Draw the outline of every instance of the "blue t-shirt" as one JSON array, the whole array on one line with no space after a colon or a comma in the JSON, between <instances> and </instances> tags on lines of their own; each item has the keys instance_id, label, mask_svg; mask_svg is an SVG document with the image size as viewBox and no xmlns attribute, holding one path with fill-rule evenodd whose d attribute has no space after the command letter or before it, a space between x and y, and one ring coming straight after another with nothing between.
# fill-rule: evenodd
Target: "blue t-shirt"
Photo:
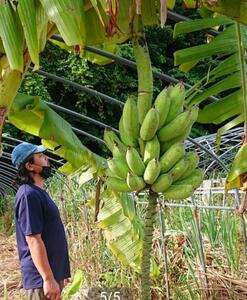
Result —
<instances>
[{"instance_id":1,"label":"blue t-shirt","mask_svg":"<svg viewBox=\"0 0 247 300\"><path fill-rule=\"evenodd\" d=\"M16 233L18 252L20 261L23 286L25 289L36 288L41 288L43 285L43 281L33 262L25 237L29 235L41 234L42 239L46 248L49 263L54 276L58 282L66 278L70 277L70 271L67 242L64 229L57 206L50 197L47 192L35 185L31 184L24 184L20 186L16 195L15 206L15 217Z\"/></svg>"}]
</instances>

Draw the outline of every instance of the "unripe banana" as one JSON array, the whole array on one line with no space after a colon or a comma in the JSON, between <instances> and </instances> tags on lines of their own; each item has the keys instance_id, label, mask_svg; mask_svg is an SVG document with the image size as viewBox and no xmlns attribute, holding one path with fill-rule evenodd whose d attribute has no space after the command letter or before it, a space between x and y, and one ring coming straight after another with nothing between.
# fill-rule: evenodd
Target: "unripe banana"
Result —
<instances>
[{"instance_id":1,"label":"unripe banana","mask_svg":"<svg viewBox=\"0 0 247 300\"><path fill-rule=\"evenodd\" d=\"M146 164L151 160L154 158L157 159L159 159L160 153L160 145L159 141L157 137L157 135L155 135L153 139L149 141L147 141L145 145L144 156L144 163Z\"/></svg>"},{"instance_id":2,"label":"unripe banana","mask_svg":"<svg viewBox=\"0 0 247 300\"><path fill-rule=\"evenodd\" d=\"M106 184L108 187L110 189L117 192L131 192L131 190L128 186L125 180L120 179L116 178L108 177L106 181Z\"/></svg>"},{"instance_id":3,"label":"unripe banana","mask_svg":"<svg viewBox=\"0 0 247 300\"><path fill-rule=\"evenodd\" d=\"M180 178L179 180L181 180L191 175L194 171L198 165L199 161L199 157L196 152L192 151L188 152L187 152L184 157L188 162L188 164L189 164L187 169Z\"/></svg>"},{"instance_id":4,"label":"unripe banana","mask_svg":"<svg viewBox=\"0 0 247 300\"><path fill-rule=\"evenodd\" d=\"M174 86L169 86L168 89L168 96L170 99L171 103L167 118L166 119L166 123L168 123L172 121L182 110L183 108L183 104L185 97L185 89L182 83L179 83Z\"/></svg>"},{"instance_id":5,"label":"unripe banana","mask_svg":"<svg viewBox=\"0 0 247 300\"><path fill-rule=\"evenodd\" d=\"M143 176L145 169L145 165L140 156L138 152L135 148L128 147L128 149L126 153L126 160L129 168L135 175L139 176Z\"/></svg>"},{"instance_id":6,"label":"unripe banana","mask_svg":"<svg viewBox=\"0 0 247 300\"><path fill-rule=\"evenodd\" d=\"M169 174L161 174L156 181L152 184L151 189L155 192L157 193L166 191L168 188L172 183L172 176Z\"/></svg>"},{"instance_id":7,"label":"unripe banana","mask_svg":"<svg viewBox=\"0 0 247 300\"><path fill-rule=\"evenodd\" d=\"M155 101L154 105L157 110L159 114L159 124L158 129L160 129L165 124L169 111L171 102L171 98L168 95L168 90L165 88L160 92Z\"/></svg>"},{"instance_id":8,"label":"unripe banana","mask_svg":"<svg viewBox=\"0 0 247 300\"><path fill-rule=\"evenodd\" d=\"M143 179L143 178L136 175L130 172L128 172L127 177L127 183L128 187L132 190L130 191L139 191L145 188L146 184Z\"/></svg>"},{"instance_id":9,"label":"unripe banana","mask_svg":"<svg viewBox=\"0 0 247 300\"><path fill-rule=\"evenodd\" d=\"M126 102L124 106L122 115L123 121L123 127L127 135L131 137L131 139L136 140L137 140L139 136L140 126L138 119L138 114L136 102L132 97L129 97Z\"/></svg>"},{"instance_id":10,"label":"unripe banana","mask_svg":"<svg viewBox=\"0 0 247 300\"><path fill-rule=\"evenodd\" d=\"M201 184L203 179L204 171L201 169L195 169L192 174L185 178L176 182L175 184L182 185L192 185L194 189L197 189Z\"/></svg>"},{"instance_id":11,"label":"unripe banana","mask_svg":"<svg viewBox=\"0 0 247 300\"><path fill-rule=\"evenodd\" d=\"M154 159L152 159L147 165L147 166L144 173L144 181L148 184L153 184L158 177L160 173L160 164L158 160Z\"/></svg>"},{"instance_id":12,"label":"unripe banana","mask_svg":"<svg viewBox=\"0 0 247 300\"><path fill-rule=\"evenodd\" d=\"M174 138L175 138L185 132L190 122L191 114L191 109L190 109L181 113L169 123L163 127L158 131L158 137L160 142L163 142L168 141Z\"/></svg>"},{"instance_id":13,"label":"unripe banana","mask_svg":"<svg viewBox=\"0 0 247 300\"><path fill-rule=\"evenodd\" d=\"M142 157L144 157L145 143L141 138L138 138L138 142L140 150L140 153Z\"/></svg>"},{"instance_id":14,"label":"unripe banana","mask_svg":"<svg viewBox=\"0 0 247 300\"><path fill-rule=\"evenodd\" d=\"M187 198L193 194L194 189L193 189L192 185L171 185L163 194L165 198L165 199L178 200L182 200Z\"/></svg>"},{"instance_id":15,"label":"unripe banana","mask_svg":"<svg viewBox=\"0 0 247 300\"><path fill-rule=\"evenodd\" d=\"M123 150L119 148L118 144L115 141L112 149L112 151L113 157L117 159L124 159L124 158L126 154L126 149L124 152Z\"/></svg>"},{"instance_id":16,"label":"unripe banana","mask_svg":"<svg viewBox=\"0 0 247 300\"><path fill-rule=\"evenodd\" d=\"M160 160L161 169L161 173L165 173L169 171L184 155L185 154L184 145L183 143L177 143L173 145L172 145L162 156Z\"/></svg>"},{"instance_id":17,"label":"unripe banana","mask_svg":"<svg viewBox=\"0 0 247 300\"><path fill-rule=\"evenodd\" d=\"M105 170L105 174L108 178L109 177L120 178L118 177L108 168L106 168Z\"/></svg>"},{"instance_id":18,"label":"unripe banana","mask_svg":"<svg viewBox=\"0 0 247 300\"><path fill-rule=\"evenodd\" d=\"M119 129L120 137L123 143L127 146L136 147L138 146L138 142L137 139L135 139L131 136L127 134L124 128L123 123L123 119L122 116L119 122Z\"/></svg>"},{"instance_id":19,"label":"unripe banana","mask_svg":"<svg viewBox=\"0 0 247 300\"><path fill-rule=\"evenodd\" d=\"M155 108L151 108L148 112L144 119L144 120L141 126L140 133L141 138L145 141L151 140L153 138L157 131L159 124L159 115L156 109Z\"/></svg>"},{"instance_id":20,"label":"unripe banana","mask_svg":"<svg viewBox=\"0 0 247 300\"><path fill-rule=\"evenodd\" d=\"M107 160L108 166L112 173L116 175L115 176L120 178L122 179L126 179L128 171L129 171L126 161L119 159L112 158Z\"/></svg>"},{"instance_id":21,"label":"unripe banana","mask_svg":"<svg viewBox=\"0 0 247 300\"><path fill-rule=\"evenodd\" d=\"M172 177L173 182L175 182L184 174L187 169L189 164L188 161L187 161L183 158L179 160L175 165L169 172L169 173Z\"/></svg>"},{"instance_id":22,"label":"unripe banana","mask_svg":"<svg viewBox=\"0 0 247 300\"><path fill-rule=\"evenodd\" d=\"M191 116L190 121L187 127L188 128L185 128L184 132L178 136L168 141L161 143L161 152L162 154L166 151L174 144L179 142L183 142L189 135L191 131L191 129L195 121L197 120L199 108L195 106L191 108Z\"/></svg>"},{"instance_id":23,"label":"unripe banana","mask_svg":"<svg viewBox=\"0 0 247 300\"><path fill-rule=\"evenodd\" d=\"M118 147L122 150L120 151L126 151L127 147L121 142L119 138L114 131L111 130L107 128L104 131L104 140L106 145L111 152L112 152L114 145L114 143L117 143Z\"/></svg>"}]
</instances>

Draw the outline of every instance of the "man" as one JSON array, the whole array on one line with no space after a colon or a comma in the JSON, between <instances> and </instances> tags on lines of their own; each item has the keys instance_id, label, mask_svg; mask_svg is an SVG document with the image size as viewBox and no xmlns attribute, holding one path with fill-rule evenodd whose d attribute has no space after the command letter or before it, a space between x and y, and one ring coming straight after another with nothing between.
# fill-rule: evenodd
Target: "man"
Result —
<instances>
[{"instance_id":1,"label":"man","mask_svg":"<svg viewBox=\"0 0 247 300\"><path fill-rule=\"evenodd\" d=\"M17 245L21 269L23 286L26 290L27 300L44 300L48 299L55 300L61 300L61 294L64 279L70 277L70 271L68 251L64 228L57 207L48 194L44 189L45 180L51 176L51 169L46 153L45 155L46 148L42 146L38 146L24 142L15 147L12 153L12 161L18 170L16 181L19 186L16 196L15 205L15 218Z\"/></svg>"}]
</instances>

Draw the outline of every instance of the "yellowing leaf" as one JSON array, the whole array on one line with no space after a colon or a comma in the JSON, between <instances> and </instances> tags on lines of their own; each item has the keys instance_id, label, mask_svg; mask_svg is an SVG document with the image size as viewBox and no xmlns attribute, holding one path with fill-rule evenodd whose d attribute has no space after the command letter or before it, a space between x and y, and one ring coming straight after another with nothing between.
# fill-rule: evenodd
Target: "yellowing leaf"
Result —
<instances>
[{"instance_id":1,"label":"yellowing leaf","mask_svg":"<svg viewBox=\"0 0 247 300\"><path fill-rule=\"evenodd\" d=\"M228 175L226 179L226 183L225 186L226 190L232 189L235 188L239 188L241 187L241 183L240 176L245 173L247 172L247 144L243 144L237 153L234 160Z\"/></svg>"}]
</instances>

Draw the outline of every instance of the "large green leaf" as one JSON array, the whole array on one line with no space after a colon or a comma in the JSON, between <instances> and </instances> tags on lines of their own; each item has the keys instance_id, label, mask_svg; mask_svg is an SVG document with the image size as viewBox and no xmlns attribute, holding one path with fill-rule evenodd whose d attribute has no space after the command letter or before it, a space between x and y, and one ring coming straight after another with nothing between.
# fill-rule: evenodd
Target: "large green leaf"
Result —
<instances>
[{"instance_id":1,"label":"large green leaf","mask_svg":"<svg viewBox=\"0 0 247 300\"><path fill-rule=\"evenodd\" d=\"M61 35L65 41L69 45L85 45L86 37L86 29L85 18L84 5L83 0L40 0L50 20L55 23Z\"/></svg>"},{"instance_id":2,"label":"large green leaf","mask_svg":"<svg viewBox=\"0 0 247 300\"><path fill-rule=\"evenodd\" d=\"M99 162L102 166L104 160L96 157L91 151L81 144L80 140L77 137L72 130L70 125L46 104L39 99L41 98L34 96L29 96L21 94L18 94L14 101L9 114L9 121L18 128L34 135L39 136L42 140L42 144L54 151L54 153L66 159L67 163L59 170L68 174L72 173L79 169L84 172L91 168L93 174L100 168ZM55 150L58 146L59 148Z\"/></svg>"},{"instance_id":3,"label":"large green leaf","mask_svg":"<svg viewBox=\"0 0 247 300\"><path fill-rule=\"evenodd\" d=\"M18 14L12 6L9 1L3 2L2 0L0 3L0 35L4 49L8 59L10 67L15 70L22 72L24 64L23 61L23 53L24 39L23 32L19 18Z\"/></svg>"},{"instance_id":4,"label":"large green leaf","mask_svg":"<svg viewBox=\"0 0 247 300\"><path fill-rule=\"evenodd\" d=\"M195 31L198 25L198 29L205 29L215 25L223 25L223 31L214 38L211 42L178 51L174 54L175 58L175 63L180 65L189 64L193 66L195 61L199 62L203 59L210 57L218 58L219 64L213 69L193 87L187 93L187 106L200 103L207 100L209 96L216 96L220 98L217 102L204 105L202 110L199 111L198 122L220 124L229 120L230 124L225 124L223 128L219 130L219 134L243 120L243 116L238 118L243 113L244 103L244 96L242 86L243 80L244 60L240 49L247 47L246 39L247 33L247 27L243 25L241 26L232 20L219 16L211 19L195 20L181 23L176 25L174 35ZM224 96L222 99L221 95L224 91ZM234 121L230 120L235 117Z\"/></svg>"},{"instance_id":5,"label":"large green leaf","mask_svg":"<svg viewBox=\"0 0 247 300\"><path fill-rule=\"evenodd\" d=\"M37 30L36 21L35 4L34 0L20 0L18 3L17 11L18 11L24 32L25 37L29 52L29 53L34 64L39 65L39 48Z\"/></svg>"}]
</instances>

